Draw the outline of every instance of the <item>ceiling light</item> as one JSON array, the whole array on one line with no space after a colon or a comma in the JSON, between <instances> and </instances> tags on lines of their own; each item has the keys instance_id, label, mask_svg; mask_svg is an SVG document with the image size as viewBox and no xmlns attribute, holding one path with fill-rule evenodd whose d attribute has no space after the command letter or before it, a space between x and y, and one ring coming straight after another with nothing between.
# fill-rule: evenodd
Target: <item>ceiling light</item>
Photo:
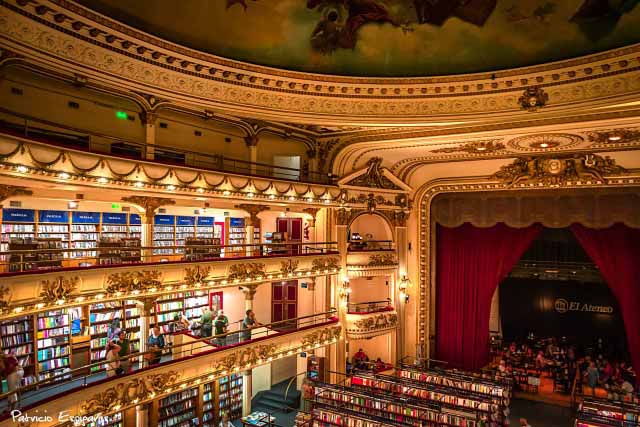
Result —
<instances>
[{"instance_id":1,"label":"ceiling light","mask_svg":"<svg viewBox=\"0 0 640 427\"><path fill-rule=\"evenodd\" d=\"M231 194L229 190L225 190L223 193L224 196L229 196Z\"/></svg>"},{"instance_id":2,"label":"ceiling light","mask_svg":"<svg viewBox=\"0 0 640 427\"><path fill-rule=\"evenodd\" d=\"M248 192L246 196L249 198L253 198L255 194L252 192Z\"/></svg>"},{"instance_id":3,"label":"ceiling light","mask_svg":"<svg viewBox=\"0 0 640 427\"><path fill-rule=\"evenodd\" d=\"M289 198L287 198L291 201L294 201L296 199L295 196L289 196Z\"/></svg>"},{"instance_id":4,"label":"ceiling light","mask_svg":"<svg viewBox=\"0 0 640 427\"><path fill-rule=\"evenodd\" d=\"M273 200L277 197L273 194L271 194L267 197L271 200Z\"/></svg>"},{"instance_id":5,"label":"ceiling light","mask_svg":"<svg viewBox=\"0 0 640 427\"><path fill-rule=\"evenodd\" d=\"M622 137L618 134L613 134L608 137L609 142L610 141L618 141L622 139Z\"/></svg>"},{"instance_id":6,"label":"ceiling light","mask_svg":"<svg viewBox=\"0 0 640 427\"><path fill-rule=\"evenodd\" d=\"M173 185L168 185L167 188L169 191L173 191L177 188Z\"/></svg>"},{"instance_id":7,"label":"ceiling light","mask_svg":"<svg viewBox=\"0 0 640 427\"><path fill-rule=\"evenodd\" d=\"M64 172L61 173L57 176L62 179L69 179L70 177L70 175L68 173Z\"/></svg>"},{"instance_id":8,"label":"ceiling light","mask_svg":"<svg viewBox=\"0 0 640 427\"><path fill-rule=\"evenodd\" d=\"M134 186L138 188L141 188L145 185L143 184L145 183L139 181L135 182Z\"/></svg>"},{"instance_id":9,"label":"ceiling light","mask_svg":"<svg viewBox=\"0 0 640 427\"><path fill-rule=\"evenodd\" d=\"M77 209L78 207L78 202L76 201L69 201L68 204L68 209Z\"/></svg>"},{"instance_id":10,"label":"ceiling light","mask_svg":"<svg viewBox=\"0 0 640 427\"><path fill-rule=\"evenodd\" d=\"M475 149L478 151L485 151L487 148L484 146L480 146Z\"/></svg>"},{"instance_id":11,"label":"ceiling light","mask_svg":"<svg viewBox=\"0 0 640 427\"><path fill-rule=\"evenodd\" d=\"M312 197L308 197L307 199L307 203L308 202L310 203L314 201L314 198Z\"/></svg>"},{"instance_id":12,"label":"ceiling light","mask_svg":"<svg viewBox=\"0 0 640 427\"><path fill-rule=\"evenodd\" d=\"M20 165L15 169L20 173L25 173L29 171L29 170L26 166Z\"/></svg>"},{"instance_id":13,"label":"ceiling light","mask_svg":"<svg viewBox=\"0 0 640 427\"><path fill-rule=\"evenodd\" d=\"M546 148L550 146L549 145L548 143L543 143L545 142L541 143L539 146L542 148Z\"/></svg>"},{"instance_id":14,"label":"ceiling light","mask_svg":"<svg viewBox=\"0 0 640 427\"><path fill-rule=\"evenodd\" d=\"M202 187L196 189L198 190L195 190L199 193L203 193L205 192L204 188L200 188Z\"/></svg>"},{"instance_id":15,"label":"ceiling light","mask_svg":"<svg viewBox=\"0 0 640 427\"><path fill-rule=\"evenodd\" d=\"M108 183L109 180L107 178L103 177L99 177L97 180L98 183L104 184Z\"/></svg>"}]
</instances>

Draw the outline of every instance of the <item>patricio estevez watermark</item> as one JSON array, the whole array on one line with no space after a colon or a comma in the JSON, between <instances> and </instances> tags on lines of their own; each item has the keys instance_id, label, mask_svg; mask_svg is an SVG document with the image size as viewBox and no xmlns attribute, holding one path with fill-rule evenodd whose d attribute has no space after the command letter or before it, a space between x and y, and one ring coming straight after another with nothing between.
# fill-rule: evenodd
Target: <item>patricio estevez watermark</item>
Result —
<instances>
[{"instance_id":1,"label":"patricio estevez watermark","mask_svg":"<svg viewBox=\"0 0 640 427\"><path fill-rule=\"evenodd\" d=\"M70 422L74 426L85 426L90 423L94 423L99 425L108 423L108 417L101 415L87 415L83 416L71 415L68 411L64 411L53 414L50 414L45 410L41 412L37 410L28 413L17 410L11 410L10 415L12 420L16 425L30 423L34 425L54 422L61 423L66 423Z\"/></svg>"}]
</instances>

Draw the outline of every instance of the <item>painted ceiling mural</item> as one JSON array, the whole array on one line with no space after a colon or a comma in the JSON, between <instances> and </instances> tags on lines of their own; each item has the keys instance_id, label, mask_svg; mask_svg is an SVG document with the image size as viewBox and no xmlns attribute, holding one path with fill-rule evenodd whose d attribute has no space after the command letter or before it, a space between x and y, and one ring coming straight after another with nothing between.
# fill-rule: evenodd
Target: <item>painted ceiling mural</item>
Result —
<instances>
[{"instance_id":1,"label":"painted ceiling mural","mask_svg":"<svg viewBox=\"0 0 640 427\"><path fill-rule=\"evenodd\" d=\"M77 0L82 4L134 27L183 45L228 58L285 69L327 74L362 76L426 76L491 71L565 59L640 42L640 0L283 0Z\"/></svg>"}]
</instances>

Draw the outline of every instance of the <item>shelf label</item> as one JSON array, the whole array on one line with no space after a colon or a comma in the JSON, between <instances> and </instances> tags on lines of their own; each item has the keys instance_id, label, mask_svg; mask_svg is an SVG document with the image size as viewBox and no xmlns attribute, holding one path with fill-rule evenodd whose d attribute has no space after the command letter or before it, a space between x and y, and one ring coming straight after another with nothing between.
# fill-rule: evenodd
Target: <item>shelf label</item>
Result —
<instances>
[{"instance_id":1,"label":"shelf label","mask_svg":"<svg viewBox=\"0 0 640 427\"><path fill-rule=\"evenodd\" d=\"M191 226L195 225L195 217L189 216L177 216L177 218L176 225L181 226Z\"/></svg>"},{"instance_id":2,"label":"shelf label","mask_svg":"<svg viewBox=\"0 0 640 427\"><path fill-rule=\"evenodd\" d=\"M197 217L197 225L202 226L213 226L214 224L214 217Z\"/></svg>"},{"instance_id":3,"label":"shelf label","mask_svg":"<svg viewBox=\"0 0 640 427\"><path fill-rule=\"evenodd\" d=\"M244 218L230 218L230 226L233 227L243 227L245 226L245 222Z\"/></svg>"},{"instance_id":4,"label":"shelf label","mask_svg":"<svg viewBox=\"0 0 640 427\"><path fill-rule=\"evenodd\" d=\"M39 222L46 223L69 223L69 211L62 211L44 210L39 212Z\"/></svg>"},{"instance_id":5,"label":"shelf label","mask_svg":"<svg viewBox=\"0 0 640 427\"><path fill-rule=\"evenodd\" d=\"M126 225L127 223L126 218L126 214L124 213L103 213L102 216L102 223L105 224L119 224Z\"/></svg>"},{"instance_id":6,"label":"shelf label","mask_svg":"<svg viewBox=\"0 0 640 427\"><path fill-rule=\"evenodd\" d=\"M137 214L131 213L129 217L129 224L132 225L141 225L141 218L139 214Z\"/></svg>"},{"instance_id":7,"label":"shelf label","mask_svg":"<svg viewBox=\"0 0 640 427\"><path fill-rule=\"evenodd\" d=\"M22 222L31 223L35 222L35 210L23 209L2 209L2 218L3 222Z\"/></svg>"},{"instance_id":8,"label":"shelf label","mask_svg":"<svg viewBox=\"0 0 640 427\"><path fill-rule=\"evenodd\" d=\"M154 218L154 224L157 225L174 225L175 223L175 216L171 215L155 215Z\"/></svg>"},{"instance_id":9,"label":"shelf label","mask_svg":"<svg viewBox=\"0 0 640 427\"><path fill-rule=\"evenodd\" d=\"M100 212L81 212L73 211L72 214L72 222L76 224L100 224Z\"/></svg>"}]
</instances>

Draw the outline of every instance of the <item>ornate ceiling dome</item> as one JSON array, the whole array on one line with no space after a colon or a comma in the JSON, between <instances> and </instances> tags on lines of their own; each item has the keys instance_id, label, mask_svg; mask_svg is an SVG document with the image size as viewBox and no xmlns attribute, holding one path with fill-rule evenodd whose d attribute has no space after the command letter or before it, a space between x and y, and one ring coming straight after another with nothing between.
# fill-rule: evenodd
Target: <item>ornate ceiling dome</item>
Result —
<instances>
[{"instance_id":1,"label":"ornate ceiling dome","mask_svg":"<svg viewBox=\"0 0 640 427\"><path fill-rule=\"evenodd\" d=\"M198 50L228 58L282 69L334 75L382 77L431 76L491 71L533 65L571 58L640 42L640 7L636 7L638 0L342 0L191 0L173 1L143 0L130 1L112 0L78 0L81 4L137 29Z\"/></svg>"}]
</instances>

